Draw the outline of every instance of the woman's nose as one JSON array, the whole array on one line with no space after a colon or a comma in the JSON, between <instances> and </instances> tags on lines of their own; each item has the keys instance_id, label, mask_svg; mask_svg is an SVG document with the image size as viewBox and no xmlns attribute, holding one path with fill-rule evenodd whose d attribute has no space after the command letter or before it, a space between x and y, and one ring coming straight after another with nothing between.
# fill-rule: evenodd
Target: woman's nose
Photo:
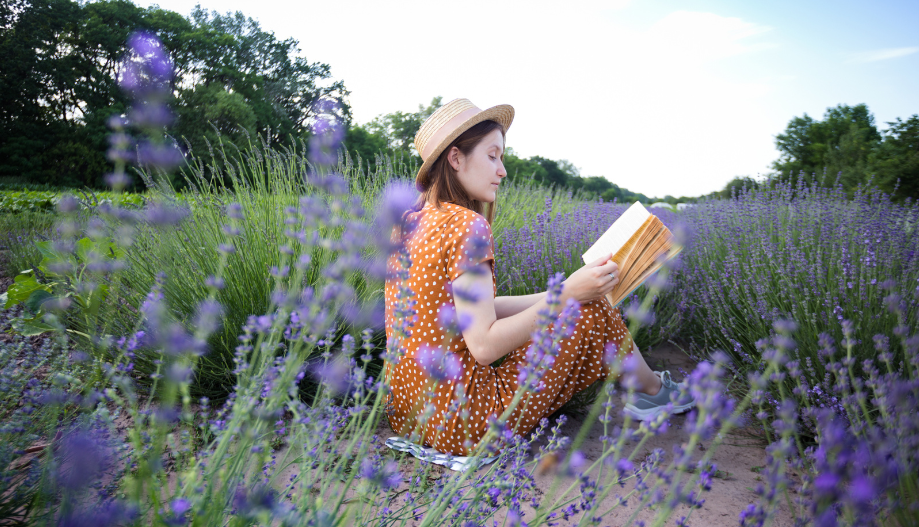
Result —
<instances>
[{"instance_id":1,"label":"woman's nose","mask_svg":"<svg viewBox=\"0 0 919 527\"><path fill-rule=\"evenodd\" d=\"M507 174L506 170L503 164L503 162L499 162L499 166L498 168L497 175L502 178L506 176Z\"/></svg>"}]
</instances>

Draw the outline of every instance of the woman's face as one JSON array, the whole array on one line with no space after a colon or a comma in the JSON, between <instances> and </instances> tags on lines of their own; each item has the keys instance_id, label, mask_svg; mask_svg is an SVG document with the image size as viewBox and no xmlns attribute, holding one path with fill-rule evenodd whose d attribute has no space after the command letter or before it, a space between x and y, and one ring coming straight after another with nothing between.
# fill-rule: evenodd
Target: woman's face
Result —
<instances>
[{"instance_id":1,"label":"woman's face","mask_svg":"<svg viewBox=\"0 0 919 527\"><path fill-rule=\"evenodd\" d=\"M453 147L448 155L448 160L456 171L459 180L470 197L478 201L490 203L495 201L498 188L501 181L507 174L501 158L504 150L504 137L500 129L496 129L486 136L473 150L469 156L465 156L458 148Z\"/></svg>"}]
</instances>

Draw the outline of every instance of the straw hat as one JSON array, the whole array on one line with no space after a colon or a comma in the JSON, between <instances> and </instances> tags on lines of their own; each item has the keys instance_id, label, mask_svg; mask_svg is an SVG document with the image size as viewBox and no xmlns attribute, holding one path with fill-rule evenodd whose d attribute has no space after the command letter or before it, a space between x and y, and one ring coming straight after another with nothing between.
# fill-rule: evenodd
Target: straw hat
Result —
<instances>
[{"instance_id":1,"label":"straw hat","mask_svg":"<svg viewBox=\"0 0 919 527\"><path fill-rule=\"evenodd\" d=\"M483 111L471 103L468 99L460 98L449 102L439 108L423 123L415 137L415 147L424 162L416 175L416 187L421 191L428 185L428 172L433 164L448 146L459 136L473 126L483 121L492 120L501 124L506 132L512 123L514 116L514 108L509 105L498 105Z\"/></svg>"}]
</instances>

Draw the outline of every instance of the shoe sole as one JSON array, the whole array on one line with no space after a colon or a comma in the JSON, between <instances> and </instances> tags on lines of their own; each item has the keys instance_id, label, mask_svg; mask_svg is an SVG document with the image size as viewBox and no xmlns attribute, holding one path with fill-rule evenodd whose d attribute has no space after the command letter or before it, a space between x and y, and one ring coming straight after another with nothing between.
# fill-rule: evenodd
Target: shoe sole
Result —
<instances>
[{"instance_id":1,"label":"shoe sole","mask_svg":"<svg viewBox=\"0 0 919 527\"><path fill-rule=\"evenodd\" d=\"M640 409L630 404L626 404L624 407L624 412L628 413L630 416L640 421L648 421L652 420L665 410L663 407L656 407L648 409ZM672 415L681 414L686 412L696 406L694 400L693 402L681 405L675 405Z\"/></svg>"}]
</instances>

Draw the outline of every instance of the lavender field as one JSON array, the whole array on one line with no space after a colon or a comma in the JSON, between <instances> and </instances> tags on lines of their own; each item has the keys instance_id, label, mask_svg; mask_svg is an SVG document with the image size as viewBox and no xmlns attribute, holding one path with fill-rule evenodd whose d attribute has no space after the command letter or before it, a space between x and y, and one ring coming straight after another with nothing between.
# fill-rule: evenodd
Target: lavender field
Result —
<instances>
[{"instance_id":1,"label":"lavender field","mask_svg":"<svg viewBox=\"0 0 919 527\"><path fill-rule=\"evenodd\" d=\"M476 456L499 455L497 462L464 472L446 472L384 447L380 433L389 433L382 410L388 387L379 377L384 364L401 360L400 338L385 341L381 324L384 260L394 250L387 235L418 194L409 184L414 167L383 161L370 173L337 154L342 136L334 121L320 119L311 142L280 152L258 144L244 152L220 150L195 161L189 191L181 198L159 177L176 162L167 145L156 142L155 118L145 127L113 120L113 203L88 205L71 196L60 201L55 217L25 222L4 214L5 272L0 342L0 525L660 525L691 525L720 472L711 459L742 430L757 430L762 463L755 499L733 511L723 524L752 526L792 517L795 525L919 525L919 205L868 190L849 196L836 188L764 186L677 212L654 210L686 246L680 257L627 300L622 310L641 350L671 341L685 349L696 365L684 377L699 405L692 413L638 424L620 410L634 391L628 363L610 362L619 379L597 384L562 411L581 413L582 431L566 435L562 414L545 419L533 435L519 436L505 425L508 412L494 421ZM543 188L510 185L501 191L494 229L498 294L525 294L547 289L556 303L563 276L580 267L580 255L629 205L589 201ZM136 36L126 88L135 99L135 116L163 109L164 59L155 39ZM550 331L578 314L571 304L559 315L543 314L531 356L553 356L562 332ZM148 190L143 207L122 206L118 197L137 162ZM646 447L674 426L686 431L687 441L648 451ZM586 454L584 430L602 424L601 450ZM428 364L433 391L444 377L445 360ZM412 316L414 301L405 293L396 306L406 320ZM543 367L537 366L518 396L535 391ZM146 158L131 158L131 141Z\"/></svg>"}]
</instances>

